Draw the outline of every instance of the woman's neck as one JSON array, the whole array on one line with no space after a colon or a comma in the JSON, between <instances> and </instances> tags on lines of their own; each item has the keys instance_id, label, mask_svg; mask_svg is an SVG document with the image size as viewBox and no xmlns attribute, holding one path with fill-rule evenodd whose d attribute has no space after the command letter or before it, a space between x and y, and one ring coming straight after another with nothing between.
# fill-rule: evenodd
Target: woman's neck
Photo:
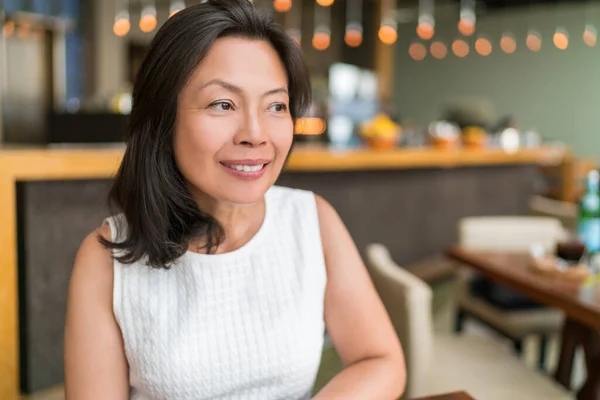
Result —
<instances>
[{"instance_id":1,"label":"woman's neck","mask_svg":"<svg viewBox=\"0 0 600 400\"><path fill-rule=\"evenodd\" d=\"M265 217L266 209L264 197L259 202L248 205L239 205L222 202L204 195L202 196L196 196L199 207L205 212L209 214L217 220L223 229L225 234L224 239L216 249L211 249L211 253L227 253L240 248L250 241L259 230ZM199 251L206 252L206 239L201 240L190 244L189 249L192 251Z\"/></svg>"}]
</instances>

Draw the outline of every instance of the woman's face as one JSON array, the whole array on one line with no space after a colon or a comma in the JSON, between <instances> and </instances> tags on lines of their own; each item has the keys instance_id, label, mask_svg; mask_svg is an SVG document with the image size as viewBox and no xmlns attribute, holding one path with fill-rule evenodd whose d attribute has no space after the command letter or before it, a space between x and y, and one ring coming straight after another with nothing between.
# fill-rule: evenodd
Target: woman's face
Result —
<instances>
[{"instance_id":1,"label":"woman's face","mask_svg":"<svg viewBox=\"0 0 600 400\"><path fill-rule=\"evenodd\" d=\"M286 70L277 53L268 42L231 37L218 39L193 74L179 96L174 138L174 154L177 165L196 197L236 204L251 204L260 200L264 194L275 182L282 168L293 139L293 124L289 108L289 100Z\"/></svg>"}]
</instances>

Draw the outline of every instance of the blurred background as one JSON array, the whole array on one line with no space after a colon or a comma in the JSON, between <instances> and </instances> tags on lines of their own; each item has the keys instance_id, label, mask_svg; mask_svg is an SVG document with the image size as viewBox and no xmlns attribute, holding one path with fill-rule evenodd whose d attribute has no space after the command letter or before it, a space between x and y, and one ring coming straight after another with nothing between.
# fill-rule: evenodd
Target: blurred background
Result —
<instances>
[{"instance_id":1,"label":"blurred background","mask_svg":"<svg viewBox=\"0 0 600 400\"><path fill-rule=\"evenodd\" d=\"M451 332L467 308L475 316L471 331L514 349L513 358L544 379L557 363L562 315L557 309L537 317L546 324L533 323L532 311L541 307L518 297L517 305L490 297L490 283L471 282L472 292L503 312L528 309L525 326L503 326L497 314L470 308L456 292L458 266L442 255L451 244L462 243L461 224L471 217L525 218L536 217L557 220L566 233L556 237L556 244L583 246L592 256L600 247L600 222L600 198L596 168L600 155L599 127L600 59L597 30L600 25L600 1L583 0L253 0L256 7L269 10L301 47L310 69L314 99L309 111L295 123L296 146L279 184L313 190L328 199L341 214L365 259L368 244L382 243L400 266L433 290L432 316L436 330ZM63 399L62 340L67 287L72 261L81 239L108 215L105 201L112 174L121 159L135 75L157 30L171 15L202 0L0 0L0 307L0 372L0 398ZM320 382L331 376L340 364L329 352L325 357ZM496 220L489 222L493 232L500 226ZM522 344L534 337L532 350ZM475 374L477 361L468 362ZM581 383L585 372L572 379ZM536 234L524 241L533 245ZM529 219L518 222L533 227Z\"/></svg>"},{"instance_id":2,"label":"blurred background","mask_svg":"<svg viewBox=\"0 0 600 400\"><path fill-rule=\"evenodd\" d=\"M255 0L257 7L271 9L290 34L297 39L306 55L313 79L315 103L311 116L323 118L326 123L299 126L298 133L323 133L319 139L345 145L356 144L356 126L383 110L407 127L410 133L424 133L432 121L451 118L454 110L471 116L490 133L495 133L509 123L533 142L539 137L568 144L579 157L597 157L593 150L600 140L594 131L600 117L593 110L597 83L592 67L598 60L596 23L600 12L598 3L593 1L491 0L398 0L288 1ZM6 0L3 5L2 138L4 143L35 144L62 143L119 142L131 104L129 96L136 72L154 33L171 13L196 1L138 0Z\"/></svg>"}]
</instances>

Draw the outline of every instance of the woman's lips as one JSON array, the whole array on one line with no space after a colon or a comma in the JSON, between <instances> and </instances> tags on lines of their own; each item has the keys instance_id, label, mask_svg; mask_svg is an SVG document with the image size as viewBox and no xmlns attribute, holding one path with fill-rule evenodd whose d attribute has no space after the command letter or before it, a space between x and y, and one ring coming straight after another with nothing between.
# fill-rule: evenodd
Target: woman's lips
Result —
<instances>
[{"instance_id":1,"label":"woman's lips","mask_svg":"<svg viewBox=\"0 0 600 400\"><path fill-rule=\"evenodd\" d=\"M270 163L270 160L258 159L252 160L233 160L221 161L220 164L224 167L227 172L236 177L245 180L256 180L262 177Z\"/></svg>"}]
</instances>

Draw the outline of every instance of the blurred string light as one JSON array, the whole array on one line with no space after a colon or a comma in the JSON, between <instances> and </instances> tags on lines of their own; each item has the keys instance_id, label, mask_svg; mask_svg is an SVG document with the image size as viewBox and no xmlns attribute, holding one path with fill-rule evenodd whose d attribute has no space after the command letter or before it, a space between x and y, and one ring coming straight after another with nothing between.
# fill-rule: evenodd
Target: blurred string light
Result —
<instances>
[{"instance_id":1,"label":"blurred string light","mask_svg":"<svg viewBox=\"0 0 600 400\"><path fill-rule=\"evenodd\" d=\"M427 55L427 49L423 43L417 42L413 42L409 47L409 55L413 60L417 61L421 61L425 59Z\"/></svg>"},{"instance_id":2,"label":"blurred string light","mask_svg":"<svg viewBox=\"0 0 600 400\"><path fill-rule=\"evenodd\" d=\"M517 44L515 39L511 32L504 32L500 40L500 48L507 54L514 54L517 48Z\"/></svg>"},{"instance_id":3,"label":"blurred string light","mask_svg":"<svg viewBox=\"0 0 600 400\"><path fill-rule=\"evenodd\" d=\"M553 36L553 42L556 47L557 48L561 50L565 50L568 48L569 44L569 38L568 33L565 28L559 27L558 28L557 27Z\"/></svg>"},{"instance_id":4,"label":"blurred string light","mask_svg":"<svg viewBox=\"0 0 600 400\"><path fill-rule=\"evenodd\" d=\"M538 52L541 50L542 44L542 38L540 33L534 30L529 30L526 40L526 44L529 50L533 52Z\"/></svg>"},{"instance_id":5,"label":"blurred string light","mask_svg":"<svg viewBox=\"0 0 600 400\"><path fill-rule=\"evenodd\" d=\"M274 0L273 2L273 6L276 11L282 13L284 13L288 11L292 8L292 0Z\"/></svg>"},{"instance_id":6,"label":"blurred string light","mask_svg":"<svg viewBox=\"0 0 600 400\"><path fill-rule=\"evenodd\" d=\"M584 31L582 36L584 43L590 47L595 47L597 42L597 32L596 27L590 24L587 24Z\"/></svg>"},{"instance_id":7,"label":"blurred string light","mask_svg":"<svg viewBox=\"0 0 600 400\"><path fill-rule=\"evenodd\" d=\"M456 57L463 58L467 56L470 52L470 46L464 39L460 38L453 41L452 46L452 50L454 54Z\"/></svg>"},{"instance_id":8,"label":"blurred string light","mask_svg":"<svg viewBox=\"0 0 600 400\"><path fill-rule=\"evenodd\" d=\"M431 42L430 48L430 52L431 56L437 59L441 59L445 58L448 52L447 46L442 41L438 40Z\"/></svg>"},{"instance_id":9,"label":"blurred string light","mask_svg":"<svg viewBox=\"0 0 600 400\"><path fill-rule=\"evenodd\" d=\"M332 5L334 2L334 0L316 0L317 4L318 4L323 7L327 7Z\"/></svg>"},{"instance_id":10,"label":"blurred string light","mask_svg":"<svg viewBox=\"0 0 600 400\"><path fill-rule=\"evenodd\" d=\"M584 11L585 25L582 35L583 42L590 47L595 47L597 42L597 29L593 21L598 21L599 13L600 8L597 6L597 2L589 0L587 0L586 10Z\"/></svg>"},{"instance_id":11,"label":"blurred string light","mask_svg":"<svg viewBox=\"0 0 600 400\"><path fill-rule=\"evenodd\" d=\"M346 23L344 40L347 45L351 47L357 47L361 45L363 40L362 11L362 0L347 0L346 11Z\"/></svg>"},{"instance_id":12,"label":"blurred string light","mask_svg":"<svg viewBox=\"0 0 600 400\"><path fill-rule=\"evenodd\" d=\"M321 118L313 117L307 117L303 118L298 118L295 125L294 133L300 135L318 135L323 134L326 130L327 125L325 120Z\"/></svg>"},{"instance_id":13,"label":"blurred string light","mask_svg":"<svg viewBox=\"0 0 600 400\"><path fill-rule=\"evenodd\" d=\"M185 2L182 0L171 0L169 12L169 17L171 17L186 7Z\"/></svg>"},{"instance_id":14,"label":"blurred string light","mask_svg":"<svg viewBox=\"0 0 600 400\"><path fill-rule=\"evenodd\" d=\"M329 48L331 40L330 17L331 19L331 7L327 6L321 6L317 5L315 8L315 28L312 40L312 44L314 48L320 51L323 51Z\"/></svg>"},{"instance_id":15,"label":"blurred string light","mask_svg":"<svg viewBox=\"0 0 600 400\"><path fill-rule=\"evenodd\" d=\"M527 18L527 28L528 30L526 38L525 43L528 49L533 52L538 52L541 50L543 42L541 33L535 29L535 22L537 14L537 10L535 9L534 5L531 1L528 5Z\"/></svg>"},{"instance_id":16,"label":"blurred string light","mask_svg":"<svg viewBox=\"0 0 600 400\"><path fill-rule=\"evenodd\" d=\"M312 44L314 48L320 51L324 51L329 47L331 34L330 31L322 27L316 29L312 39Z\"/></svg>"},{"instance_id":17,"label":"blurred string light","mask_svg":"<svg viewBox=\"0 0 600 400\"><path fill-rule=\"evenodd\" d=\"M567 30L561 26L557 26L553 35L552 40L555 47L560 50L566 50L569 45L569 36ZM562 11L558 5L554 5L555 10L554 13L558 20L561 16L561 11Z\"/></svg>"},{"instance_id":18,"label":"blurred string light","mask_svg":"<svg viewBox=\"0 0 600 400\"><path fill-rule=\"evenodd\" d=\"M499 46L502 51L506 54L512 54L516 52L517 48L517 44L516 39L512 32L508 28L502 32L499 42ZM507 14L503 14L501 17L501 26L510 26L512 18Z\"/></svg>"},{"instance_id":19,"label":"blurred string light","mask_svg":"<svg viewBox=\"0 0 600 400\"><path fill-rule=\"evenodd\" d=\"M398 36L397 30L396 11L396 0L381 0L381 16L380 18L381 22L380 27L378 31L378 37L382 43L389 45L395 44Z\"/></svg>"},{"instance_id":20,"label":"blurred string light","mask_svg":"<svg viewBox=\"0 0 600 400\"><path fill-rule=\"evenodd\" d=\"M156 28L157 24L157 12L156 7L153 1L146 0L143 8L142 9L139 23L139 27L141 31L147 33L152 32Z\"/></svg>"},{"instance_id":21,"label":"blurred string light","mask_svg":"<svg viewBox=\"0 0 600 400\"><path fill-rule=\"evenodd\" d=\"M434 0L419 0L419 11L418 22L416 32L419 38L423 40L430 40L434 36L435 32L434 4Z\"/></svg>"},{"instance_id":22,"label":"blurred string light","mask_svg":"<svg viewBox=\"0 0 600 400\"><path fill-rule=\"evenodd\" d=\"M493 47L491 41L484 37L479 37L475 42L475 49L478 54L482 56L488 56L492 53Z\"/></svg>"},{"instance_id":23,"label":"blurred string light","mask_svg":"<svg viewBox=\"0 0 600 400\"><path fill-rule=\"evenodd\" d=\"M285 21L286 31L291 38L300 46L302 39L301 22L302 6L302 2L292 3L292 6L287 14L285 14Z\"/></svg>"},{"instance_id":24,"label":"blurred string light","mask_svg":"<svg viewBox=\"0 0 600 400\"><path fill-rule=\"evenodd\" d=\"M458 29L461 34L465 36L472 36L475 31L476 17L475 9L476 5L476 0L461 0L460 17L459 15Z\"/></svg>"},{"instance_id":25,"label":"blurred string light","mask_svg":"<svg viewBox=\"0 0 600 400\"><path fill-rule=\"evenodd\" d=\"M117 36L122 37L128 34L131 28L130 15L128 9L128 0L116 0L116 6L117 12L115 18L113 26L113 33Z\"/></svg>"}]
</instances>

